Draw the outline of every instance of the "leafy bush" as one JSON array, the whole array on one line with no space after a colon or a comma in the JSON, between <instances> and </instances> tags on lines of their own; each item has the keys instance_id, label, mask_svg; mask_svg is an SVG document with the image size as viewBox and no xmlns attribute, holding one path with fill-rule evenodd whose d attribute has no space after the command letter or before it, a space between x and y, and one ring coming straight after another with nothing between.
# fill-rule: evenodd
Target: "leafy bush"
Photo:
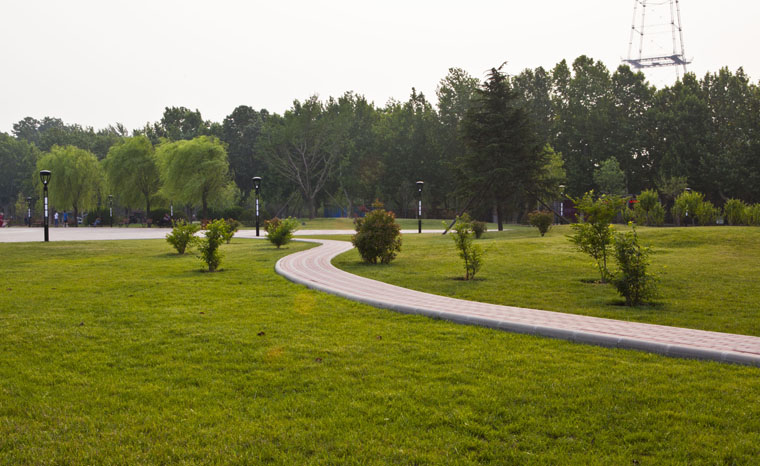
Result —
<instances>
[{"instance_id":1,"label":"leafy bush","mask_svg":"<svg viewBox=\"0 0 760 466\"><path fill-rule=\"evenodd\" d=\"M747 224L755 226L760 226L760 204L753 204L755 205L748 206L745 210L745 216Z\"/></svg>"},{"instance_id":2,"label":"leafy bush","mask_svg":"<svg viewBox=\"0 0 760 466\"><path fill-rule=\"evenodd\" d=\"M594 201L593 190L585 194L581 199L573 199L580 214L578 217L579 223L571 225L574 232L569 238L579 250L590 255L594 260L600 274L601 283L607 282L610 275L607 265L607 260L612 246L614 229L611 223L618 213L625 206L625 200L618 196L602 196Z\"/></svg>"},{"instance_id":3,"label":"leafy bush","mask_svg":"<svg viewBox=\"0 0 760 466\"><path fill-rule=\"evenodd\" d=\"M742 225L748 223L746 216L748 206L743 201L736 199L729 199L724 206L724 214L726 222L730 225Z\"/></svg>"},{"instance_id":4,"label":"leafy bush","mask_svg":"<svg viewBox=\"0 0 760 466\"><path fill-rule=\"evenodd\" d=\"M634 216L636 223L651 226L660 226L664 224L665 216L665 209L659 199L657 192L653 190L645 190L639 195L634 208Z\"/></svg>"},{"instance_id":5,"label":"leafy bush","mask_svg":"<svg viewBox=\"0 0 760 466\"><path fill-rule=\"evenodd\" d=\"M209 273L217 270L221 262L223 256L219 250L227 232L227 223L222 219L218 219L208 224L205 233L205 239L199 241L198 249L200 254L200 259L204 261L208 266Z\"/></svg>"},{"instance_id":6,"label":"leafy bush","mask_svg":"<svg viewBox=\"0 0 760 466\"><path fill-rule=\"evenodd\" d=\"M402 238L401 240L400 226L396 223L394 213L380 208L370 211L364 218L356 218L354 221L356 232L351 239L353 245L358 249L363 261L370 263L380 262L385 264L389 263L396 257L396 253L401 250Z\"/></svg>"},{"instance_id":7,"label":"leafy bush","mask_svg":"<svg viewBox=\"0 0 760 466\"><path fill-rule=\"evenodd\" d=\"M709 201L703 201L698 207L696 212L696 216L699 224L704 226L709 225L715 225L718 218L721 214L720 209L716 207Z\"/></svg>"},{"instance_id":8,"label":"leafy bush","mask_svg":"<svg viewBox=\"0 0 760 466\"><path fill-rule=\"evenodd\" d=\"M459 256L464 260L465 272L465 280L471 280L482 266L482 257L483 253L481 247L473 244L473 223L468 214L465 213L458 218L453 228L453 238L456 246L459 252Z\"/></svg>"},{"instance_id":9,"label":"leafy bush","mask_svg":"<svg viewBox=\"0 0 760 466\"><path fill-rule=\"evenodd\" d=\"M473 221L471 222L473 233L474 231L475 237L476 239L480 239L485 232L487 232L487 226L486 222L478 221Z\"/></svg>"},{"instance_id":10,"label":"leafy bush","mask_svg":"<svg viewBox=\"0 0 760 466\"><path fill-rule=\"evenodd\" d=\"M265 222L265 228L267 232L267 239L278 248L288 243L292 240L293 234L298 228L299 224L298 220L292 217L281 219L274 217L274 218Z\"/></svg>"},{"instance_id":11,"label":"leafy bush","mask_svg":"<svg viewBox=\"0 0 760 466\"><path fill-rule=\"evenodd\" d=\"M228 245L229 244L235 233L239 230L240 226L240 222L232 218L230 218L225 221L226 225L226 233L224 239Z\"/></svg>"},{"instance_id":12,"label":"leafy bush","mask_svg":"<svg viewBox=\"0 0 760 466\"><path fill-rule=\"evenodd\" d=\"M611 280L619 292L626 300L626 305L635 306L653 297L656 291L655 284L655 277L648 272L650 248L640 246L635 226L632 225L632 232L615 234L615 258L619 268Z\"/></svg>"},{"instance_id":13,"label":"leafy bush","mask_svg":"<svg viewBox=\"0 0 760 466\"><path fill-rule=\"evenodd\" d=\"M554 216L551 212L545 211L534 211L528 214L529 225L536 227L539 231L542 237L549 231L552 225L554 220Z\"/></svg>"},{"instance_id":14,"label":"leafy bush","mask_svg":"<svg viewBox=\"0 0 760 466\"><path fill-rule=\"evenodd\" d=\"M696 215L698 210L704 201L704 195L695 191L685 191L676 198L672 211L673 217L677 224L686 223L690 221L693 226L696 222Z\"/></svg>"},{"instance_id":15,"label":"leafy bush","mask_svg":"<svg viewBox=\"0 0 760 466\"><path fill-rule=\"evenodd\" d=\"M167 242L169 242L177 251L181 255L197 241L195 234L200 230L200 226L196 224L188 223L184 220L174 221L172 232L166 235Z\"/></svg>"}]
</instances>

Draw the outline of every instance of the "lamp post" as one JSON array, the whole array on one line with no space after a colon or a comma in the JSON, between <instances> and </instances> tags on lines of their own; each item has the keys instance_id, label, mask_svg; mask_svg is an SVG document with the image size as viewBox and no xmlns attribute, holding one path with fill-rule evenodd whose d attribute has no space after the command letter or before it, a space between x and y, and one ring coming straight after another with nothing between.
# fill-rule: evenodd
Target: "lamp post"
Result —
<instances>
[{"instance_id":1,"label":"lamp post","mask_svg":"<svg viewBox=\"0 0 760 466\"><path fill-rule=\"evenodd\" d=\"M110 224L111 229L113 226L113 214L112 210L113 204L113 195L108 195L109 208Z\"/></svg>"},{"instance_id":2,"label":"lamp post","mask_svg":"<svg viewBox=\"0 0 760 466\"><path fill-rule=\"evenodd\" d=\"M418 209L417 213L418 219L418 233L422 233L422 191L424 183L423 181L417 181L416 184L418 191Z\"/></svg>"},{"instance_id":3,"label":"lamp post","mask_svg":"<svg viewBox=\"0 0 760 466\"><path fill-rule=\"evenodd\" d=\"M40 178L43 184L44 204L44 241L49 243L49 223L48 200L48 184L51 178L51 171L47 170L40 170Z\"/></svg>"},{"instance_id":4,"label":"lamp post","mask_svg":"<svg viewBox=\"0 0 760 466\"><path fill-rule=\"evenodd\" d=\"M560 217L564 217L564 194L566 186L564 184L560 184L559 186L560 190L560 200L559 209Z\"/></svg>"},{"instance_id":5,"label":"lamp post","mask_svg":"<svg viewBox=\"0 0 760 466\"><path fill-rule=\"evenodd\" d=\"M260 228L259 198L261 182L261 177L253 177L253 180L255 192L255 205L256 227L256 236L258 237L260 232L259 228Z\"/></svg>"},{"instance_id":6,"label":"lamp post","mask_svg":"<svg viewBox=\"0 0 760 466\"><path fill-rule=\"evenodd\" d=\"M170 201L170 218L173 222L173 201Z\"/></svg>"},{"instance_id":7,"label":"lamp post","mask_svg":"<svg viewBox=\"0 0 760 466\"><path fill-rule=\"evenodd\" d=\"M27 221L28 227L31 227L32 220L31 211L32 198L31 197L27 197L28 208L27 215Z\"/></svg>"}]
</instances>

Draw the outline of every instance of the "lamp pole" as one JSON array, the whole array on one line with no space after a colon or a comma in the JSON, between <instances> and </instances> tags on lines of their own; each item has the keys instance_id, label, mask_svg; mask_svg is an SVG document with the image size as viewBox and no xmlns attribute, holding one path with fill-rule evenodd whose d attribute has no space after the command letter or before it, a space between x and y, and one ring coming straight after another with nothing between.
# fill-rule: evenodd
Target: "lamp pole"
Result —
<instances>
[{"instance_id":1,"label":"lamp pole","mask_svg":"<svg viewBox=\"0 0 760 466\"><path fill-rule=\"evenodd\" d=\"M27 215L27 219L28 227L31 227L32 220L31 211L32 198L31 197L27 197L28 209Z\"/></svg>"},{"instance_id":2,"label":"lamp pole","mask_svg":"<svg viewBox=\"0 0 760 466\"><path fill-rule=\"evenodd\" d=\"M422 233L422 191L424 183L423 181L417 181L416 183L418 190L418 208L417 212L418 220L418 233Z\"/></svg>"},{"instance_id":3,"label":"lamp pole","mask_svg":"<svg viewBox=\"0 0 760 466\"><path fill-rule=\"evenodd\" d=\"M253 180L255 192L255 205L256 227L256 236L258 237L260 234L260 217L259 198L261 182L261 177L253 177Z\"/></svg>"},{"instance_id":4,"label":"lamp pole","mask_svg":"<svg viewBox=\"0 0 760 466\"><path fill-rule=\"evenodd\" d=\"M170 201L170 219L173 220L173 201Z\"/></svg>"},{"instance_id":5,"label":"lamp pole","mask_svg":"<svg viewBox=\"0 0 760 466\"><path fill-rule=\"evenodd\" d=\"M113 226L113 214L112 210L113 204L113 195L108 195L109 208L110 224L111 229Z\"/></svg>"},{"instance_id":6,"label":"lamp pole","mask_svg":"<svg viewBox=\"0 0 760 466\"><path fill-rule=\"evenodd\" d=\"M40 170L40 178L43 184L44 204L44 241L49 243L49 223L48 200L48 184L50 180L51 176L51 171L47 170Z\"/></svg>"}]
</instances>

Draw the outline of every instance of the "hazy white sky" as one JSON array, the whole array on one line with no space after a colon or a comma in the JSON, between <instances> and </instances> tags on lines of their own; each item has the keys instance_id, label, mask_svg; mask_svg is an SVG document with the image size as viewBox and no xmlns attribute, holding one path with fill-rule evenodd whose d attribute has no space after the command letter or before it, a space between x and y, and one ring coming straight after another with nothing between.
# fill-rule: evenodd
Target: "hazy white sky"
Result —
<instances>
[{"instance_id":1,"label":"hazy white sky","mask_svg":"<svg viewBox=\"0 0 760 466\"><path fill-rule=\"evenodd\" d=\"M559 61L585 54L604 62L613 71L627 54L634 0L435 1L387 0L381 2L298 0L264 1L222 0L1 0L0 9L0 131L11 132L12 124L26 117L56 116L68 122L101 128L119 121L131 129L159 120L166 105L199 109L205 119L220 121L240 104L282 113L296 100L317 94L324 98L352 90L381 106L390 98L405 100L414 86L435 102L435 87L450 67L460 67L481 79L489 68L508 60L507 73L515 74L527 67L552 67ZM749 0L680 0L686 55L695 59L689 69L699 76L727 65L732 71L742 65L754 83L760 79L760 27L760 2ZM646 74L655 85L671 84L676 72L670 68ZM670 49L670 32L653 40Z\"/></svg>"}]
</instances>

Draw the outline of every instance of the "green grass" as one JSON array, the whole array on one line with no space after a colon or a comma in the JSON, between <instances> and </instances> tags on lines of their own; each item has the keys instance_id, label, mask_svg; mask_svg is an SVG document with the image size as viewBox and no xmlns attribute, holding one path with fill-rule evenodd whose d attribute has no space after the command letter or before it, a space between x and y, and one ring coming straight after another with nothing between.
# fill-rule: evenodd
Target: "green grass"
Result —
<instances>
[{"instance_id":1,"label":"green grass","mask_svg":"<svg viewBox=\"0 0 760 466\"><path fill-rule=\"evenodd\" d=\"M292 284L273 272L274 261L281 256L309 246L297 243L278 251L267 242L237 239L222 248L226 255L220 273L204 273L197 257L174 255L163 240L0 244L0 358L0 464L165 464L170 463L399 464L587 464L754 463L760 453L760 379L757 368L667 358L639 352L607 349L460 325L371 308ZM412 253L417 243L407 236L404 254Z\"/></svg>"},{"instance_id":2,"label":"green grass","mask_svg":"<svg viewBox=\"0 0 760 466\"><path fill-rule=\"evenodd\" d=\"M298 220L302 223L299 229L318 230L354 230L354 226L353 219L345 218L319 218L311 219L303 218ZM443 230L445 221L447 226L450 220L436 219L423 219L422 225L423 229ZM398 218L397 221L402 229L410 230L418 228L418 220L413 218L409 219ZM496 229L496 224L488 224L488 229Z\"/></svg>"},{"instance_id":3,"label":"green grass","mask_svg":"<svg viewBox=\"0 0 760 466\"><path fill-rule=\"evenodd\" d=\"M458 279L465 273L451 238L438 235L404 235L402 251L389 266L368 266L361 263L357 251L351 251L334 260L334 264L350 272L422 291L472 300L634 321L760 336L760 281L757 276L760 259L760 229L751 227L672 228L638 228L641 241L652 246L651 269L659 278L659 295L653 304L628 308L613 286L592 283L600 277L590 257L576 251L566 237L570 232L569 227L555 227L542 239L535 229L510 225L510 231L488 233L478 242L485 250L484 266L474 281L466 282Z\"/></svg>"}]
</instances>

